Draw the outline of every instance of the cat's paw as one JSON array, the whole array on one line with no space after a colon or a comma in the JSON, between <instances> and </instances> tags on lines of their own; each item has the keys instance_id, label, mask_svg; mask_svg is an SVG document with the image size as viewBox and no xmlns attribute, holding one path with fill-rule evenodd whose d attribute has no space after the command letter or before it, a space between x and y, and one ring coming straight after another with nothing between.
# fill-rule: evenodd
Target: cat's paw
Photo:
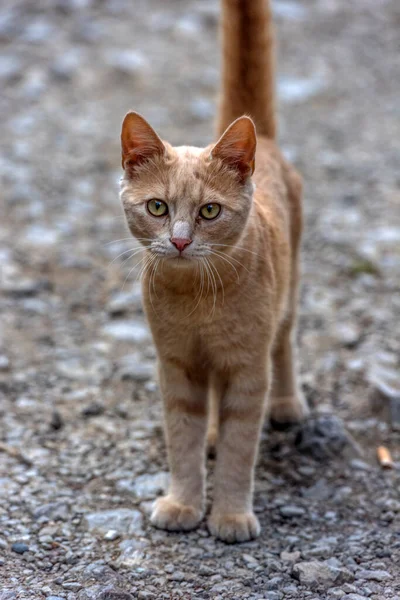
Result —
<instances>
[{"instance_id":1,"label":"cat's paw","mask_svg":"<svg viewBox=\"0 0 400 600\"><path fill-rule=\"evenodd\" d=\"M269 418L272 426L276 429L284 429L302 421L309 415L309 410L306 399L300 394L296 396L290 396L271 398L270 403Z\"/></svg>"},{"instance_id":2,"label":"cat's paw","mask_svg":"<svg viewBox=\"0 0 400 600\"><path fill-rule=\"evenodd\" d=\"M153 509L150 519L152 524L158 528L170 531L188 531L197 527L203 516L202 511L190 505L184 505L176 501L170 496L165 496L156 500Z\"/></svg>"},{"instance_id":3,"label":"cat's paw","mask_svg":"<svg viewBox=\"0 0 400 600\"><path fill-rule=\"evenodd\" d=\"M246 513L211 514L208 522L208 526L210 533L223 541L228 543L245 542L254 539L260 535L260 526L257 517L251 512Z\"/></svg>"}]
</instances>

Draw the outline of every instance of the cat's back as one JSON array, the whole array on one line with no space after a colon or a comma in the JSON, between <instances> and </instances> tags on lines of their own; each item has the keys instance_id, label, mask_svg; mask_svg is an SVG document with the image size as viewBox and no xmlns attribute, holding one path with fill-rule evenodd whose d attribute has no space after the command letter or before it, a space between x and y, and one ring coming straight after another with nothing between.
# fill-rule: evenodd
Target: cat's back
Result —
<instances>
[{"instance_id":1,"label":"cat's back","mask_svg":"<svg viewBox=\"0 0 400 600\"><path fill-rule=\"evenodd\" d=\"M289 164L274 141L260 135L258 142L256 156L256 167L253 178L255 185L254 203L261 219L266 220L266 225L276 231L277 235L284 236L289 244L294 243L301 234L302 224L301 211L302 189L302 181L301 177L293 166ZM281 238L280 243L287 241Z\"/></svg>"}]
</instances>

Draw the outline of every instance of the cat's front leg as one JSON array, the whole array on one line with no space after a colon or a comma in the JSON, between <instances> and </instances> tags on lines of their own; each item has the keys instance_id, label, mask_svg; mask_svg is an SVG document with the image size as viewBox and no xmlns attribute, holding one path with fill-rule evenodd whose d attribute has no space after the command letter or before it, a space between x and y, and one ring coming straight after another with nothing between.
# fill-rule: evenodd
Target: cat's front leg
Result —
<instances>
[{"instance_id":1,"label":"cat's front leg","mask_svg":"<svg viewBox=\"0 0 400 600\"><path fill-rule=\"evenodd\" d=\"M171 363L164 362L160 364L160 384L163 397L165 417L165 430L171 479L168 494L158 499L155 503L151 518L152 524L160 528L172 531L187 530L195 528L202 519L204 512L205 490L205 443L207 420L207 383L195 375L191 378L186 369L178 367Z\"/></svg>"},{"instance_id":2,"label":"cat's front leg","mask_svg":"<svg viewBox=\"0 0 400 600\"><path fill-rule=\"evenodd\" d=\"M208 525L212 534L227 542L244 542L259 536L260 527L257 519L253 512L253 490L254 470L260 434L265 412L266 396L268 388L266 371L258 375L255 369L237 373L229 384L226 392L221 400L220 413L220 426L215 474L214 501Z\"/></svg>"}]
</instances>

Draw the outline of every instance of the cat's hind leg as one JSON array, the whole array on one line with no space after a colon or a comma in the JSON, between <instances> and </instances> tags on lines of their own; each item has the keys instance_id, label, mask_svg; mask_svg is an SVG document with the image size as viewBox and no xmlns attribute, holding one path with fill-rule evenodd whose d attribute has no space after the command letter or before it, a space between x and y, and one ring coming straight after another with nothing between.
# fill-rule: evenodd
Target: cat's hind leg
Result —
<instances>
[{"instance_id":1,"label":"cat's hind leg","mask_svg":"<svg viewBox=\"0 0 400 600\"><path fill-rule=\"evenodd\" d=\"M282 324L278 333L272 355L273 368L272 387L268 405L268 412L271 423L275 428L281 429L303 420L308 415L309 411L307 403L297 382L296 369L293 352L293 322L291 318Z\"/></svg>"},{"instance_id":2,"label":"cat's hind leg","mask_svg":"<svg viewBox=\"0 0 400 600\"><path fill-rule=\"evenodd\" d=\"M220 404L218 392L215 386L211 386L209 391L208 408L208 418L207 441L207 451L209 456L215 456L216 450L218 440L220 420L219 409Z\"/></svg>"}]
</instances>

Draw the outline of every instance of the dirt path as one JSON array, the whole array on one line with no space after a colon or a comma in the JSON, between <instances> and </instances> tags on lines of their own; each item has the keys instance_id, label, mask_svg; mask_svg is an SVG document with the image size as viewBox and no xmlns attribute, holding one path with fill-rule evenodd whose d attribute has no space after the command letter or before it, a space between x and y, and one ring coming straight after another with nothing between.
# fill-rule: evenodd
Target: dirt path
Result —
<instances>
[{"instance_id":1,"label":"dirt path","mask_svg":"<svg viewBox=\"0 0 400 600\"><path fill-rule=\"evenodd\" d=\"M131 247L118 202L119 126L127 109L138 109L169 141L201 145L210 142L218 81L217 0L115 0L104 2L89 0L3 0L0 9L0 170L2 179L0 222L0 600L28 599L105 600L192 598L271 600L302 599L394 600L400 598L400 470L382 471L376 463L375 448L384 442L400 462L399 417L387 410L399 384L400 328L400 196L399 41L400 7L398 1L347 0L274 1L279 49L280 138L285 151L304 175L306 183L306 226L299 334L301 383L316 412L305 428L285 434L265 431L257 473L256 506L263 530L257 542L229 547L209 537L205 525L189 535L173 535L151 529L147 517L151 501L165 486L166 459L161 426L161 408L154 376L154 351L142 313L134 264L123 253Z\"/></svg>"}]
</instances>

